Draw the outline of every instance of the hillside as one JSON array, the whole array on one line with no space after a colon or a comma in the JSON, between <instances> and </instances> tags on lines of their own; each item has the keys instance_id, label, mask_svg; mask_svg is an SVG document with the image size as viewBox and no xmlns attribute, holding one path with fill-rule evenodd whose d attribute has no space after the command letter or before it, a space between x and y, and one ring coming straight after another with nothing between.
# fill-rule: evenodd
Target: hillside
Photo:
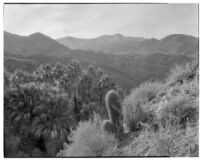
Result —
<instances>
[{"instance_id":1,"label":"hillside","mask_svg":"<svg viewBox=\"0 0 200 160\"><path fill-rule=\"evenodd\" d=\"M196 54L198 51L198 39L192 36L185 35L181 34L174 34L167 36L162 39L159 40L154 38L150 39L146 39L141 37L127 37L120 34L116 34L114 35L106 35L91 39L83 39L72 37L65 37L57 39L58 42L73 49L90 50L97 51L101 51L108 54L123 55L128 55L126 54L133 55L142 55L146 54L145 55L157 52L160 52L164 54L168 54L179 55L177 54L185 55Z\"/></svg>"},{"instance_id":2,"label":"hillside","mask_svg":"<svg viewBox=\"0 0 200 160\"><path fill-rule=\"evenodd\" d=\"M166 83L145 83L132 91L129 95L127 95L123 101L122 109L123 119L123 131L114 131L111 125L106 128L100 128L109 120L103 120L98 116L93 120L82 123L80 123L78 128L73 134L72 139L73 143L71 144L64 143L63 148L57 155L59 157L94 157L98 156L103 157L117 157L121 156L142 157L199 157L199 135L198 137L199 129L199 106L198 75L199 73L198 68L193 68L197 65L193 65L189 65L181 66L174 68L173 72L170 74ZM114 104L114 99L109 103ZM118 118L116 114L114 118Z\"/></svg>"},{"instance_id":3,"label":"hillside","mask_svg":"<svg viewBox=\"0 0 200 160\"><path fill-rule=\"evenodd\" d=\"M198 52L198 38L191 36L179 34L175 34L167 36L160 40L154 39L147 40L143 42L142 42L137 46L136 51L139 53L149 53L160 52L164 54L179 55L190 55L197 54Z\"/></svg>"},{"instance_id":4,"label":"hillside","mask_svg":"<svg viewBox=\"0 0 200 160\"><path fill-rule=\"evenodd\" d=\"M73 50L66 47L47 36L40 33L36 33L26 37L15 35L5 32L4 41L4 46L5 66L11 72L16 69L20 69L32 70L40 64L62 62L60 63L67 64L70 59L78 59L85 68L90 64L103 69L107 73L113 76L113 77L122 88L127 91L135 87L144 81L149 80L157 80L155 79L163 80L169 71L172 66L176 64L180 64L192 60L188 56L182 55L164 54L159 52L155 52L149 55L126 55L122 56L112 55L106 54L102 52L98 52L81 50ZM108 38L106 37L100 37L103 38ZM151 48L150 46L146 48Z\"/></svg>"},{"instance_id":5,"label":"hillside","mask_svg":"<svg viewBox=\"0 0 200 160\"><path fill-rule=\"evenodd\" d=\"M54 64L59 62L63 64L67 64L74 58L68 57L56 57L52 56L36 55L29 55L25 56L17 55L6 54L6 55L4 58L4 65L7 71L11 72L11 73L15 71L16 69L20 69L26 71L31 72L37 68L38 66L43 64L48 63ZM83 68L87 68L91 64L102 69L107 73L116 79L116 81L122 89L126 90L131 87L129 86L136 85L133 83L135 83L133 79L130 78L132 77L127 74L129 73L124 73L122 69L121 72L119 69L113 68L113 67L97 63L91 63L87 61L81 60L80 61L80 62L83 67Z\"/></svg>"},{"instance_id":6,"label":"hillside","mask_svg":"<svg viewBox=\"0 0 200 160\"><path fill-rule=\"evenodd\" d=\"M167 56L162 54L136 57L121 57L123 58L117 57L99 56L95 56L92 54L85 54L81 55L74 53L73 56L68 57L68 56L57 57L53 56L41 55L25 55L27 56L19 55L14 55L6 54L4 60L4 64L6 69L10 72L12 72L17 69L20 69L28 71L32 71L40 65L46 63L51 63L56 64L54 63L60 62L63 64L68 64L71 59L76 59L80 61L81 65L85 68L91 64L102 69L107 73L112 76L119 85L123 90L128 91L132 88L137 86L144 81L149 80L164 80L169 72L171 67L177 64L181 64L191 60L185 56Z\"/></svg>"}]
</instances>

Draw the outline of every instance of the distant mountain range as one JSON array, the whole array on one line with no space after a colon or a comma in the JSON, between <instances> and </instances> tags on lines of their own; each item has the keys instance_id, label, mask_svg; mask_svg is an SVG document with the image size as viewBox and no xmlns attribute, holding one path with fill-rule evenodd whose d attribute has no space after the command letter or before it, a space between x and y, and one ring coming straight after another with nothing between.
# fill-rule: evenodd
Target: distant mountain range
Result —
<instances>
[{"instance_id":1,"label":"distant mountain range","mask_svg":"<svg viewBox=\"0 0 200 160\"><path fill-rule=\"evenodd\" d=\"M72 49L90 50L97 51L101 51L105 53L108 53L118 55L128 55L126 54L135 55L146 55L151 53L158 52L169 55L170 54L177 54L181 55L196 54L198 51L198 38L191 36L180 34L175 34L167 36L164 38L160 40L154 39L156 38L148 39L141 37L130 37L124 36L120 34L116 34L114 35L106 35L91 39L83 39L72 37L65 37L57 39L57 41L68 47Z\"/></svg>"},{"instance_id":2,"label":"distant mountain range","mask_svg":"<svg viewBox=\"0 0 200 160\"><path fill-rule=\"evenodd\" d=\"M7 33L9 32L4 32L4 52L16 54L28 55L33 54L52 55L67 53L69 50L67 47L61 44L49 37L43 34L37 32L28 36L20 36L15 34Z\"/></svg>"},{"instance_id":3,"label":"distant mountain range","mask_svg":"<svg viewBox=\"0 0 200 160\"><path fill-rule=\"evenodd\" d=\"M4 31L4 64L6 69L11 72L17 69L22 69L30 71L38 67L38 65L46 63L53 63L60 62L66 64L72 59L76 59L79 60L82 66L86 67L91 64L95 66L103 69L106 73L110 74L123 89L128 91L132 88L137 86L144 81L152 79L157 80L155 79L163 80L168 74L170 69L173 65L183 63L191 60L191 55L195 55L198 50L198 39L192 36L180 35L170 35L161 40L140 38L141 37L126 37L119 34L112 36L100 36L94 43L91 39L91 44L97 45L96 44L101 38L102 44L107 41L107 45L112 47L104 48L100 51L96 51L84 49L73 49L60 43L60 41L57 41L43 34L39 33L32 34L28 36L21 36L13 34ZM117 55L103 51L103 49L110 49L113 47L116 51L121 50ZM134 50L138 47L138 51L130 54L129 52L123 53L125 50L129 51ZM114 45L118 43L119 47Z\"/></svg>"},{"instance_id":4,"label":"distant mountain range","mask_svg":"<svg viewBox=\"0 0 200 160\"><path fill-rule=\"evenodd\" d=\"M66 46L67 46L73 49L90 50L97 51L101 51L105 53L109 53L118 55L127 54L127 51L131 48L138 46L140 43L141 42L145 40L145 38L139 37L126 37L120 34L116 34L114 35L106 35L91 39L83 39L72 37L66 37L58 39L56 40L59 42Z\"/></svg>"}]
</instances>

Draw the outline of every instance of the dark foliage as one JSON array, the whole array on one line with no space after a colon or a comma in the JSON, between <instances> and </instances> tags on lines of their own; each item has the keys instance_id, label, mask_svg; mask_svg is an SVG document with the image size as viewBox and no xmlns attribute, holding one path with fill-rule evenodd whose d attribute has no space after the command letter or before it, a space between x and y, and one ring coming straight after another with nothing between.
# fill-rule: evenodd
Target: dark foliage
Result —
<instances>
[{"instance_id":1,"label":"dark foliage","mask_svg":"<svg viewBox=\"0 0 200 160\"><path fill-rule=\"evenodd\" d=\"M5 117L4 122L7 133L5 135L5 157L30 157L55 156L56 154L62 147L63 142L71 143L69 138L71 131L75 129L80 121L85 121L91 119L96 112L103 117L107 116L103 101L105 94L108 90L118 88L110 76L105 74L99 69L94 68L93 66L89 66L87 70L83 70L79 62L74 60L72 60L67 67L59 63L55 64L45 64L40 66L34 71L29 73L24 71L18 70L11 74L5 71L4 78L5 89L4 98L4 109Z\"/></svg>"}]
</instances>

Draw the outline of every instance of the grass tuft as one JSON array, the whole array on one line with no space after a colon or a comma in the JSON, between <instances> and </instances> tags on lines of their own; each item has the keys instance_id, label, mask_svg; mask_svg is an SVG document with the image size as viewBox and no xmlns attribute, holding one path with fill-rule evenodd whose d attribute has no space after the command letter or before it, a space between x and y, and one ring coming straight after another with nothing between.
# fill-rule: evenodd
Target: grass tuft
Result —
<instances>
[{"instance_id":1,"label":"grass tuft","mask_svg":"<svg viewBox=\"0 0 200 160\"><path fill-rule=\"evenodd\" d=\"M196 66L196 63L194 62L189 62L181 65L177 65L172 68L169 75L167 79L166 78L167 83L172 84L170 83L176 82L180 80L182 80L188 77L192 72Z\"/></svg>"},{"instance_id":2,"label":"grass tuft","mask_svg":"<svg viewBox=\"0 0 200 160\"><path fill-rule=\"evenodd\" d=\"M177 96L173 98L167 103L159 108L156 112L157 117L160 122L161 125L164 126L170 125L175 126L181 125L183 127L185 126L187 122L193 122L197 121L198 117L197 112L198 114L198 107L197 109L196 105L193 105L189 97L186 95L182 96L181 94L181 96Z\"/></svg>"},{"instance_id":3,"label":"grass tuft","mask_svg":"<svg viewBox=\"0 0 200 160\"><path fill-rule=\"evenodd\" d=\"M146 113L149 112L150 112L151 109L141 107L145 104L150 101L155 97L158 92L164 88L164 86L162 83L158 83L154 82L155 83L145 83L141 85L130 93L125 99L123 103L123 112L124 122L127 127L128 125L128 127L130 131L134 131L138 129L137 128L138 122L139 122L149 118L145 116L150 115Z\"/></svg>"}]
</instances>

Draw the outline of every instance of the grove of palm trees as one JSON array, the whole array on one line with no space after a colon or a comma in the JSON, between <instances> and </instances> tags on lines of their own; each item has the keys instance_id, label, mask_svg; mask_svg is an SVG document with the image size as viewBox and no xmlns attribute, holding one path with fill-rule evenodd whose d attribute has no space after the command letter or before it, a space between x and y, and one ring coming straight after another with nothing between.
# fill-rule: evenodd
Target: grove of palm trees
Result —
<instances>
[{"instance_id":1,"label":"grove of palm trees","mask_svg":"<svg viewBox=\"0 0 200 160\"><path fill-rule=\"evenodd\" d=\"M59 64L52 65L48 64L42 65L32 73L28 73L24 71L18 70L11 74L5 71L4 80L5 91L4 95L5 117L5 156L11 157L36 156L55 156L59 149L61 149L64 142L70 143L68 137L72 130L76 129L79 122L88 120L92 118L94 113L98 113L103 117L107 117L106 109L103 100L106 92L111 89L118 89L112 78L99 69L89 66L87 70L82 69L78 61L73 61L67 66Z\"/></svg>"}]
</instances>

